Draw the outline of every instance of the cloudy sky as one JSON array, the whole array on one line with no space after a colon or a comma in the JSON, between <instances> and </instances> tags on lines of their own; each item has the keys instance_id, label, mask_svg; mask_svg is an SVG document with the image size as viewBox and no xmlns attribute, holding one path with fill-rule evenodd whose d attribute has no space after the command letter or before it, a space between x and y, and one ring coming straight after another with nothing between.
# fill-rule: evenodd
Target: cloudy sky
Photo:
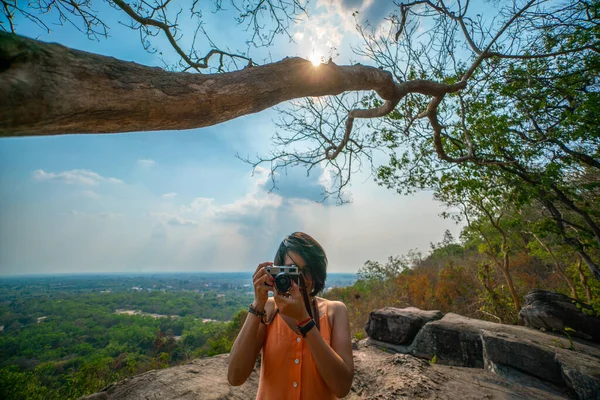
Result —
<instances>
[{"instance_id":1,"label":"cloudy sky","mask_svg":"<svg viewBox=\"0 0 600 400\"><path fill-rule=\"evenodd\" d=\"M270 192L271 184L266 170L259 168L253 172L251 167L236 158L235 154L266 155L272 149L271 138L275 131L276 112L269 110L212 127L185 131L141 132L105 135L70 135L50 137L6 138L0 140L0 274L181 271L252 271L259 262L270 260L283 237L294 231L304 231L315 237L326 248L332 272L355 272L367 260L385 261L389 255L398 255L415 248L427 251L430 243L440 241L446 228L457 234L460 228L438 216L445 209L432 200L429 193L401 196L376 185L365 171L354 176L349 191L353 203L341 206L320 202L326 177L322 170L316 170L307 177L304 168L291 169L277 177L279 190ZM335 47L338 65L358 58L349 49L356 40L352 11L359 11L360 20L381 21L391 10L392 3L381 1L339 0L314 2L310 17L291 28L296 44L280 38L270 50L253 50L254 57L270 57L275 61L286 56L310 58L329 57ZM171 57L166 49L162 57L144 52L137 35L117 23L128 21L121 13L101 5L95 6L111 27L110 38L93 41L70 26L53 26L50 34L21 19L17 21L19 34L147 65L160 66ZM243 37L227 13L214 14L205 12L206 29L220 46L243 46ZM163 38L154 41L158 47L168 49Z\"/></svg>"}]
</instances>

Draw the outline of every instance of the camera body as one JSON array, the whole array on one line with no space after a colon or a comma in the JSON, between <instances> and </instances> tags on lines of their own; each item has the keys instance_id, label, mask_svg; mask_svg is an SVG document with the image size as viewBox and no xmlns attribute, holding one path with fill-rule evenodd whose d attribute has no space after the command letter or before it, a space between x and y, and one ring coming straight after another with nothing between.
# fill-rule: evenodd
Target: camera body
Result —
<instances>
[{"instance_id":1,"label":"camera body","mask_svg":"<svg viewBox=\"0 0 600 400\"><path fill-rule=\"evenodd\" d=\"M297 286L299 283L299 275L300 271L294 264L289 266L267 266L266 271L274 278L275 284L276 289L280 292L284 293L289 291L292 287L292 281L296 282Z\"/></svg>"}]
</instances>

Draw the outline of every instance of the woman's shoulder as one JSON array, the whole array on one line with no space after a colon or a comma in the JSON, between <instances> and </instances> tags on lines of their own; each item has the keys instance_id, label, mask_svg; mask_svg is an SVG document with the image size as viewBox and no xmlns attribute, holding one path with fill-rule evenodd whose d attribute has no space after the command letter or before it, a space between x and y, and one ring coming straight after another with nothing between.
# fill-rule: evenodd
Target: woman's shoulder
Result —
<instances>
[{"instance_id":1,"label":"woman's shoulder","mask_svg":"<svg viewBox=\"0 0 600 400\"><path fill-rule=\"evenodd\" d=\"M318 301L321 303L327 304L328 307L332 307L336 308L339 307L346 308L346 304L341 301L331 300L325 298L319 297L317 297Z\"/></svg>"},{"instance_id":2,"label":"woman's shoulder","mask_svg":"<svg viewBox=\"0 0 600 400\"><path fill-rule=\"evenodd\" d=\"M320 303L326 305L327 312L328 316L333 317L341 313L347 313L347 308L345 304L343 303L344 302L331 300L319 297L318 299Z\"/></svg>"}]
</instances>

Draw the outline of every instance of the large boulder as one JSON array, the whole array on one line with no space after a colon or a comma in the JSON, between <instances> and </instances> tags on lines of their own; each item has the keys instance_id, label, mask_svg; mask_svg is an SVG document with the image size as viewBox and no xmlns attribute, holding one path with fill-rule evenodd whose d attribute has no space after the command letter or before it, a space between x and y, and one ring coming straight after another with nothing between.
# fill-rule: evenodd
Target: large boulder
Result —
<instances>
[{"instance_id":1,"label":"large boulder","mask_svg":"<svg viewBox=\"0 0 600 400\"><path fill-rule=\"evenodd\" d=\"M579 343L574 343L573 350L560 346L558 342L549 343L543 340L538 340L539 336L524 337L502 332L493 332L482 330L481 335L483 346L485 367L490 371L507 378L520 378L520 373L524 373L528 376L534 376L557 385L567 387L574 397L580 400L600 400L600 359L594 357L587 354L590 348Z\"/></svg>"},{"instance_id":2,"label":"large boulder","mask_svg":"<svg viewBox=\"0 0 600 400\"><path fill-rule=\"evenodd\" d=\"M508 325L468 318L457 314L448 313L441 319L426 323L417 334L410 345L397 345L369 338L369 342L376 346L426 359L433 360L438 364L460 367L482 368L516 382L533 378L556 385L570 391L574 398L585 400L600 400L600 348L597 344L576 338L572 339L523 326Z\"/></svg>"},{"instance_id":3,"label":"large boulder","mask_svg":"<svg viewBox=\"0 0 600 400\"><path fill-rule=\"evenodd\" d=\"M406 308L402 309L390 307L375 310L370 313L368 321L364 329L370 337L376 340L398 345L406 345L411 343L419 330L428 322L441 319L444 315L439 311L426 311L413 307Z\"/></svg>"},{"instance_id":4,"label":"large boulder","mask_svg":"<svg viewBox=\"0 0 600 400\"><path fill-rule=\"evenodd\" d=\"M563 294L536 289L529 292L525 297L525 304L519 314L520 320L527 326L537 329L544 329L551 331L563 332L567 326L575 331L570 335L598 342L600 342L600 318L593 315L593 311L591 307L567 296Z\"/></svg>"},{"instance_id":5,"label":"large boulder","mask_svg":"<svg viewBox=\"0 0 600 400\"><path fill-rule=\"evenodd\" d=\"M600 399L600 363L598 359L585 354L564 351L556 354L556 360L561 367L562 377L563 381L571 390L579 400L596 400Z\"/></svg>"},{"instance_id":6,"label":"large boulder","mask_svg":"<svg viewBox=\"0 0 600 400\"><path fill-rule=\"evenodd\" d=\"M442 319L428 323L420 331L415 338L410 350L413 355L429 359L435 358L438 363L445 365L478 368L484 368L483 349L480 333L481 329L495 330L500 324L468 318L452 313L448 313Z\"/></svg>"},{"instance_id":7,"label":"large boulder","mask_svg":"<svg viewBox=\"0 0 600 400\"><path fill-rule=\"evenodd\" d=\"M562 377L560 365L556 359L556 349L549 346L535 342L526 337L522 337L502 332L497 332L482 330L481 335L485 368L500 375L510 377L512 369L535 376L550 382L562 382Z\"/></svg>"}]
</instances>

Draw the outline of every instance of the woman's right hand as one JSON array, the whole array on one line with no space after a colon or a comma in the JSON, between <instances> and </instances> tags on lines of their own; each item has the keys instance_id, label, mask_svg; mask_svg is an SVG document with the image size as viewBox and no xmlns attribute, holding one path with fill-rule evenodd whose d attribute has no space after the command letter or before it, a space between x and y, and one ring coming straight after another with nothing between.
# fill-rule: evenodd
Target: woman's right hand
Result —
<instances>
[{"instance_id":1,"label":"woman's right hand","mask_svg":"<svg viewBox=\"0 0 600 400\"><path fill-rule=\"evenodd\" d=\"M252 278L254 287L255 297L253 304L254 308L261 312L264 311L265 307L268 297L268 292L273 290L274 280L270 274L266 271L265 267L274 264L271 262L265 262L260 264L259 264Z\"/></svg>"}]
</instances>

